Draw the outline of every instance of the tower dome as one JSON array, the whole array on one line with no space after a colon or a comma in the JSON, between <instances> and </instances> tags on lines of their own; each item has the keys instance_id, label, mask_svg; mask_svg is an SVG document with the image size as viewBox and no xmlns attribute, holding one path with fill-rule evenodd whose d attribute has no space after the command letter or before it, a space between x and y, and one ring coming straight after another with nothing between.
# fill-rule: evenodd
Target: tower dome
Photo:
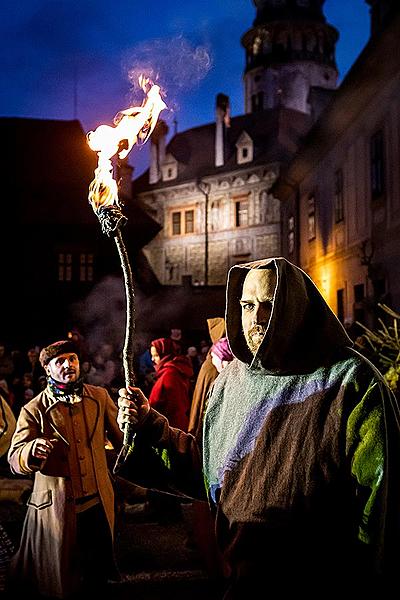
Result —
<instances>
[{"instance_id":1,"label":"tower dome","mask_svg":"<svg viewBox=\"0 0 400 600\"><path fill-rule=\"evenodd\" d=\"M323 12L324 0L253 0L257 11L252 28L243 35L242 44L246 51L246 64L244 73L245 93L245 113L280 106L294 109L306 113L310 113L309 95L312 88L321 88L331 90L336 87L338 75L335 58L335 47L338 37L338 31L326 22Z\"/></svg>"}]
</instances>

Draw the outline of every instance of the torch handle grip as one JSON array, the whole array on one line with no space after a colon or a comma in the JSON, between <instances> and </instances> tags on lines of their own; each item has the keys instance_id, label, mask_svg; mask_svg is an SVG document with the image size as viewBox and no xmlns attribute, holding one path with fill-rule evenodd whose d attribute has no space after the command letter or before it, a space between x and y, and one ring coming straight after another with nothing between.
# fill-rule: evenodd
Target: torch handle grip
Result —
<instances>
[{"instance_id":1,"label":"torch handle grip","mask_svg":"<svg viewBox=\"0 0 400 600\"><path fill-rule=\"evenodd\" d=\"M131 424L127 423L124 430L124 435L123 442L124 446L131 446L133 442L136 435Z\"/></svg>"}]
</instances>

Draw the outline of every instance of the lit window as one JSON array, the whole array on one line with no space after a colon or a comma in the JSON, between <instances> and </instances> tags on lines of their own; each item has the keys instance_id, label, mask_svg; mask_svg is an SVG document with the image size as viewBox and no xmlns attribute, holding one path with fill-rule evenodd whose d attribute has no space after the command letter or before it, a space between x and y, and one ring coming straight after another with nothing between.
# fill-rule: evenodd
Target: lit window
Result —
<instances>
[{"instance_id":1,"label":"lit window","mask_svg":"<svg viewBox=\"0 0 400 600\"><path fill-rule=\"evenodd\" d=\"M172 234L175 235L180 235L181 233L181 213L179 212L173 212L172 215Z\"/></svg>"},{"instance_id":2,"label":"lit window","mask_svg":"<svg viewBox=\"0 0 400 600\"><path fill-rule=\"evenodd\" d=\"M235 227L248 226L248 200L235 201Z\"/></svg>"},{"instance_id":3,"label":"lit window","mask_svg":"<svg viewBox=\"0 0 400 600\"><path fill-rule=\"evenodd\" d=\"M185 211L185 233L193 233L194 231L194 211L192 210L188 210L190 211Z\"/></svg>"},{"instance_id":4,"label":"lit window","mask_svg":"<svg viewBox=\"0 0 400 600\"><path fill-rule=\"evenodd\" d=\"M195 232L195 210L191 208L187 210L177 210L172 212L171 225L172 223L171 231L173 236L183 235L187 234L191 234Z\"/></svg>"},{"instance_id":5,"label":"lit window","mask_svg":"<svg viewBox=\"0 0 400 600\"><path fill-rule=\"evenodd\" d=\"M308 198L308 240L311 241L315 239L316 235L316 231L315 208L315 198L314 194L310 194Z\"/></svg>"}]
</instances>

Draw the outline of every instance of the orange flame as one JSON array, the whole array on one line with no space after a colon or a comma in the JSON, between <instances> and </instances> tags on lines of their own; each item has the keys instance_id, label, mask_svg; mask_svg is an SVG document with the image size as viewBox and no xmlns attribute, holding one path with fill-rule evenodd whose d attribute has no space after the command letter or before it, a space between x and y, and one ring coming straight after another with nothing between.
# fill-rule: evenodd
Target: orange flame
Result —
<instances>
[{"instance_id":1,"label":"orange flame","mask_svg":"<svg viewBox=\"0 0 400 600\"><path fill-rule=\"evenodd\" d=\"M126 158L133 146L138 142L144 144L150 136L157 122L160 112L167 107L160 95L160 86L151 84L150 80L140 76L139 81L141 86L146 95L141 107L132 107L119 112L115 119L116 126L101 125L87 134L87 140L90 148L98 153L98 166L95 171L95 176L89 187L89 201L92 207L96 211L102 206L118 205L118 187L113 175L113 166L111 160L117 154L120 160Z\"/></svg>"}]
</instances>

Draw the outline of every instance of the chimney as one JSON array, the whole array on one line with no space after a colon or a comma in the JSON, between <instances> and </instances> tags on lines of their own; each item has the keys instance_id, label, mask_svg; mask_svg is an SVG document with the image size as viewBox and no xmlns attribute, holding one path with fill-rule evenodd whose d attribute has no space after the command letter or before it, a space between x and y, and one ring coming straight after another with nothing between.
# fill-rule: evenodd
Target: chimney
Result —
<instances>
[{"instance_id":1,"label":"chimney","mask_svg":"<svg viewBox=\"0 0 400 600\"><path fill-rule=\"evenodd\" d=\"M215 167L224 166L224 152L226 132L226 128L230 126L230 114L229 97L221 93L219 93L216 98L216 123L215 146Z\"/></svg>"},{"instance_id":2,"label":"chimney","mask_svg":"<svg viewBox=\"0 0 400 600\"><path fill-rule=\"evenodd\" d=\"M119 161L117 169L117 177L119 181L118 188L119 186L119 196L122 203L126 203L132 199L132 180L134 168L128 164L128 158Z\"/></svg>"},{"instance_id":3,"label":"chimney","mask_svg":"<svg viewBox=\"0 0 400 600\"><path fill-rule=\"evenodd\" d=\"M151 155L150 159L149 182L151 184L157 183L161 178L161 167L165 157L166 143L166 139L169 129L165 122L161 119L159 119L150 139L151 141L150 151Z\"/></svg>"}]
</instances>

